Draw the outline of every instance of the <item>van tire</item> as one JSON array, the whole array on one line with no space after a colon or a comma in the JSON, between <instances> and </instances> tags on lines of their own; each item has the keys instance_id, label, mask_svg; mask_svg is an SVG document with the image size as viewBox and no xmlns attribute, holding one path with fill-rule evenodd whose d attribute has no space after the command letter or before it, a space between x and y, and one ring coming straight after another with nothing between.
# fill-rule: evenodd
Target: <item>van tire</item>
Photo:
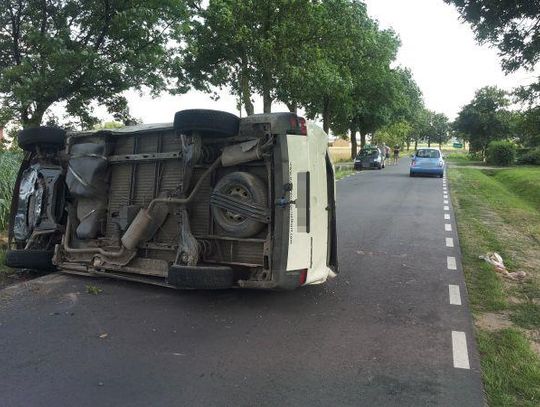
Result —
<instances>
[{"instance_id":1,"label":"van tire","mask_svg":"<svg viewBox=\"0 0 540 407\"><path fill-rule=\"evenodd\" d=\"M53 271L55 268L52 262L54 252L51 250L7 250L5 258L5 265L12 268L27 269L45 271Z\"/></svg>"},{"instance_id":2,"label":"van tire","mask_svg":"<svg viewBox=\"0 0 540 407\"><path fill-rule=\"evenodd\" d=\"M194 132L202 132L205 136L224 137L234 136L238 134L240 120L236 115L226 112L214 110L202 109L189 109L176 112L174 119L174 130L187 134Z\"/></svg>"},{"instance_id":3,"label":"van tire","mask_svg":"<svg viewBox=\"0 0 540 407\"><path fill-rule=\"evenodd\" d=\"M258 205L267 207L267 189L264 183L258 177L246 172L234 172L226 175L219 180L213 190L222 194L243 197ZM235 237L249 237L254 235L261 231L265 224L249 218L244 218L225 209L213 206L212 211L214 219L219 226L227 233Z\"/></svg>"},{"instance_id":4,"label":"van tire","mask_svg":"<svg viewBox=\"0 0 540 407\"><path fill-rule=\"evenodd\" d=\"M17 140L20 148L26 151L34 152L37 146L46 148L50 150L57 151L62 150L65 145L66 131L59 128L40 126L42 127L29 128L21 130L18 134Z\"/></svg>"}]
</instances>

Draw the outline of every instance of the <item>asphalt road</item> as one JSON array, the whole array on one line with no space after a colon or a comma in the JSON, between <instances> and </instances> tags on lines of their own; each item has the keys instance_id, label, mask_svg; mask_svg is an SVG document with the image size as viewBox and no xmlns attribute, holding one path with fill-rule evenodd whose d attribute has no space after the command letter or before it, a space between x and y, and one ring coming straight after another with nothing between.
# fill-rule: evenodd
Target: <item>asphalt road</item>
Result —
<instances>
[{"instance_id":1,"label":"asphalt road","mask_svg":"<svg viewBox=\"0 0 540 407\"><path fill-rule=\"evenodd\" d=\"M235 290L218 292L182 292L124 282L52 275L0 291L0 405L5 406L422 406L482 406L484 402L477 352L474 343L451 206L446 212L443 205L443 180L436 178L409 178L405 159L397 166L378 171L364 171L337 182L341 275L325 285L308 287L292 292L260 292ZM103 289L99 295L89 295L85 288L89 283ZM449 285L458 286L461 292L453 291L452 301L462 305L450 304ZM447 238L453 238L454 247L446 247Z\"/></svg>"}]
</instances>

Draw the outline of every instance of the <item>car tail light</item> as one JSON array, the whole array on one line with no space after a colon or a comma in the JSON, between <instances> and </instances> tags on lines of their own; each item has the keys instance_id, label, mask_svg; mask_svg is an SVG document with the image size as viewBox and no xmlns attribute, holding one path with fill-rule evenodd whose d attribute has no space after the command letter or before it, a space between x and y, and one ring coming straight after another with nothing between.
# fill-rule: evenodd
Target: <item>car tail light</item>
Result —
<instances>
[{"instance_id":1,"label":"car tail light","mask_svg":"<svg viewBox=\"0 0 540 407\"><path fill-rule=\"evenodd\" d=\"M307 269L304 269L300 270L299 280L299 284L301 285L305 284L307 278L307 274L308 270Z\"/></svg>"},{"instance_id":2,"label":"car tail light","mask_svg":"<svg viewBox=\"0 0 540 407\"><path fill-rule=\"evenodd\" d=\"M292 115L289 120L290 128L288 132L286 133L290 134L301 135L307 136L307 126L306 121L303 117L299 117L295 115Z\"/></svg>"},{"instance_id":3,"label":"car tail light","mask_svg":"<svg viewBox=\"0 0 540 407\"><path fill-rule=\"evenodd\" d=\"M411 165L413 168L416 164L416 161L413 160L411 163Z\"/></svg>"},{"instance_id":4,"label":"car tail light","mask_svg":"<svg viewBox=\"0 0 540 407\"><path fill-rule=\"evenodd\" d=\"M440 166L438 167L443 167L443 163L441 160L438 165Z\"/></svg>"}]
</instances>

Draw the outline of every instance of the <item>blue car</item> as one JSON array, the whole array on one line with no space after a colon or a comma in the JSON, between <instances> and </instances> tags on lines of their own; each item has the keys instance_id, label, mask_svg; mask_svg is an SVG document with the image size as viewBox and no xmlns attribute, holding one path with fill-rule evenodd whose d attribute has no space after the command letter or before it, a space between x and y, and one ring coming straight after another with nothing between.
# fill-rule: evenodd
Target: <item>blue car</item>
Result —
<instances>
[{"instance_id":1,"label":"blue car","mask_svg":"<svg viewBox=\"0 0 540 407\"><path fill-rule=\"evenodd\" d=\"M421 148L416 151L416 153L410 157L413 157L410 166L410 176L412 177L418 175L434 175L443 178L444 169L445 165L444 158L441 152L438 148Z\"/></svg>"}]
</instances>

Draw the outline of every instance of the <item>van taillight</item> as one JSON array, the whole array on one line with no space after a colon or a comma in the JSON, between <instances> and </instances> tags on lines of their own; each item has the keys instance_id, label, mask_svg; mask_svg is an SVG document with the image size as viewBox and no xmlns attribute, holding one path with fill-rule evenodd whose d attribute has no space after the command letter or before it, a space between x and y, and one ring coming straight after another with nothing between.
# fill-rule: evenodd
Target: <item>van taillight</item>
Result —
<instances>
[{"instance_id":1,"label":"van taillight","mask_svg":"<svg viewBox=\"0 0 540 407\"><path fill-rule=\"evenodd\" d=\"M301 271L300 269L299 284L302 285L306 282L308 269L303 269Z\"/></svg>"},{"instance_id":2,"label":"van taillight","mask_svg":"<svg viewBox=\"0 0 540 407\"><path fill-rule=\"evenodd\" d=\"M286 133L290 134L301 135L307 136L307 126L306 121L304 118L296 116L291 116L289 120L290 128L288 132Z\"/></svg>"}]
</instances>

